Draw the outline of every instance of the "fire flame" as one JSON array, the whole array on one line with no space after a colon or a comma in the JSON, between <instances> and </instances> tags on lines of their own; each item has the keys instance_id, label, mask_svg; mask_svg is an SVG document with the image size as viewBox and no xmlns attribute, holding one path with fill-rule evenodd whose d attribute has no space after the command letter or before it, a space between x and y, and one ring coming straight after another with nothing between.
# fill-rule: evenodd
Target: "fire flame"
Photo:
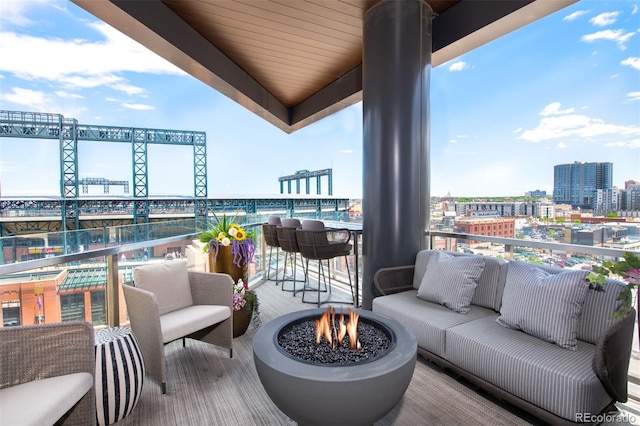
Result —
<instances>
[{"instance_id":1,"label":"fire flame","mask_svg":"<svg viewBox=\"0 0 640 426\"><path fill-rule=\"evenodd\" d=\"M360 315L348 308L349 321L345 323L345 316L341 312L336 322L336 310L330 306L316 322L316 344L320 346L323 336L332 349L343 343L346 336L349 336L349 346L351 350L361 350L361 345L358 339L357 327Z\"/></svg>"},{"instance_id":2,"label":"fire flame","mask_svg":"<svg viewBox=\"0 0 640 426\"><path fill-rule=\"evenodd\" d=\"M357 329L359 318L359 314L348 309L349 315L349 322L346 330L350 340L350 349L354 349L361 350L361 345L358 339Z\"/></svg>"}]
</instances>

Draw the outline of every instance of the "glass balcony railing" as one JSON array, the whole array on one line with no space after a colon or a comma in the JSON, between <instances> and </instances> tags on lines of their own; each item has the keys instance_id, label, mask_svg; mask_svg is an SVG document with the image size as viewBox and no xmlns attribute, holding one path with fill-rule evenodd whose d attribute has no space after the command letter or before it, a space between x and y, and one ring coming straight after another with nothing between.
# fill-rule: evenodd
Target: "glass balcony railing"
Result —
<instances>
[{"instance_id":1,"label":"glass balcony railing","mask_svg":"<svg viewBox=\"0 0 640 426\"><path fill-rule=\"evenodd\" d=\"M0 277L1 325L6 326L85 319L97 327L113 326L126 323L126 307L120 289L123 282L131 281L134 267L149 262L166 261L167 257L186 258L190 268L204 270L206 261L197 235L209 225L192 219L141 225L84 230L65 234L56 233L0 238L4 264L0 264ZM543 263L565 268L589 270L594 264L621 257L624 250L561 243L438 231L430 231L424 233L431 248L479 254L534 263ZM362 236L360 223L344 222L328 214L320 218L331 227L348 227L353 229L352 240L359 255L350 257L348 263L357 292L361 295ZM268 249L264 243L260 224L266 221L266 217L254 218L242 218L243 226L257 230L257 243L255 261L250 267L250 286L264 281ZM636 331L630 370L630 392L639 396L634 387L640 384L640 358ZM332 268L338 282L347 283L346 262L337 259ZM295 215L300 218L318 218L314 213Z\"/></svg>"},{"instance_id":2,"label":"glass balcony railing","mask_svg":"<svg viewBox=\"0 0 640 426\"><path fill-rule=\"evenodd\" d=\"M152 222L147 224L87 229L76 231L40 233L0 238L0 326L8 326L84 319L97 327L118 325L126 321L126 308L119 290L123 282L132 280L133 268L144 263L164 261L169 258L185 258L192 269L206 270L207 258L202 252L203 245L198 241L199 233L210 226L210 222L204 220L183 219L177 220ZM254 228L257 234L255 262L250 265L250 284L262 279L266 251L260 224L265 221L267 215L239 215L233 220L248 228ZM342 219L343 212L327 212L319 215L315 212L302 213L295 217L306 218L318 218L328 221ZM336 263L335 272L339 276L344 268Z\"/></svg>"}]
</instances>

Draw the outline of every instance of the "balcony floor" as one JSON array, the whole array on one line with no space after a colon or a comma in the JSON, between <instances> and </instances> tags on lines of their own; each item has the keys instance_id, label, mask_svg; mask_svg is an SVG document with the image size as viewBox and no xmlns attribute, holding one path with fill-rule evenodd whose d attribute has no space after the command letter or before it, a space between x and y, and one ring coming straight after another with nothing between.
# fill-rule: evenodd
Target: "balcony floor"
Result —
<instances>
[{"instance_id":1,"label":"balcony floor","mask_svg":"<svg viewBox=\"0 0 640 426\"><path fill-rule=\"evenodd\" d=\"M168 369L167 395L162 395L160 387L154 380L147 377L139 403L129 416L116 424L121 425L220 425L231 426L266 425L296 425L294 421L287 418L271 401L265 392L257 376L253 362L252 341L255 331L251 326L246 334L234 340L234 356L231 360L227 350L197 341L187 341L187 347L183 349L181 341L173 342L165 347ZM515 408L490 396L455 378L418 356L414 376L401 402L375 425L492 425L532 425L540 422ZM289 312L317 307L315 305L301 303L301 293L294 298L290 292L283 292L274 282L268 281L256 288L260 301L261 317L264 322ZM635 401L625 404L618 404L622 415L632 420L628 423L618 422L614 424L640 424L640 406ZM291 283L286 283L286 288L290 288Z\"/></svg>"}]
</instances>

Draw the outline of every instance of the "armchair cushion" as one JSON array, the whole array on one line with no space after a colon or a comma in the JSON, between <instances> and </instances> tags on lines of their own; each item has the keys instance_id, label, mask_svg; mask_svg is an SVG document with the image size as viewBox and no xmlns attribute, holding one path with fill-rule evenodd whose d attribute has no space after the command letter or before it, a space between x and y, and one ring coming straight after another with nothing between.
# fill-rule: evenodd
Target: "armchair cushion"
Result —
<instances>
[{"instance_id":1,"label":"armchair cushion","mask_svg":"<svg viewBox=\"0 0 640 426\"><path fill-rule=\"evenodd\" d=\"M51 424L54 419L59 419L75 405L94 385L94 377L88 372L79 372L27 382L0 390L0 417L2 424L29 425L36 425Z\"/></svg>"},{"instance_id":2,"label":"armchair cushion","mask_svg":"<svg viewBox=\"0 0 640 426\"><path fill-rule=\"evenodd\" d=\"M163 341L164 344L183 337L200 330L223 321L231 316L231 310L229 306L215 305L193 305L164 315L160 318Z\"/></svg>"},{"instance_id":3,"label":"armchair cushion","mask_svg":"<svg viewBox=\"0 0 640 426\"><path fill-rule=\"evenodd\" d=\"M187 265L185 261L170 261L162 263L155 263L136 267L133 272L134 280L136 286L144 290L154 293L157 299L159 314L163 315L170 312L193 305L188 275Z\"/></svg>"},{"instance_id":4,"label":"armchair cushion","mask_svg":"<svg viewBox=\"0 0 640 426\"><path fill-rule=\"evenodd\" d=\"M56 422L67 425L77 425L88 426L96 424L96 406L94 386L94 377L96 368L95 357L95 332L92 325L84 321L74 322L55 323L9 327L0 327L0 359L7 362L0 362L0 425L51 424ZM64 416L64 421L59 421L60 416ZM20 401L22 395L26 398Z\"/></svg>"}]
</instances>

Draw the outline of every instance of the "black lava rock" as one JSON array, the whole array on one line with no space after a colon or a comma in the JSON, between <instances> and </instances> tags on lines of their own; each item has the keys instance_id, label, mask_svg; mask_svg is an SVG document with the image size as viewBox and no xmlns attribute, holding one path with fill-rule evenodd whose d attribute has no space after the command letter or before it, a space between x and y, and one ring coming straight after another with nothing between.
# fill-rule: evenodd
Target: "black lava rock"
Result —
<instances>
[{"instance_id":1,"label":"black lava rock","mask_svg":"<svg viewBox=\"0 0 640 426\"><path fill-rule=\"evenodd\" d=\"M281 330L278 336L278 343L283 350L294 357L311 363L324 364L345 365L364 362L374 359L385 353L391 344L389 337L383 330L367 322L360 320L358 324L358 339L361 344L361 349L350 350L349 345L349 336L345 337L342 343L332 348L323 336L320 345L316 345L315 334L315 320L307 320L291 324Z\"/></svg>"}]
</instances>

